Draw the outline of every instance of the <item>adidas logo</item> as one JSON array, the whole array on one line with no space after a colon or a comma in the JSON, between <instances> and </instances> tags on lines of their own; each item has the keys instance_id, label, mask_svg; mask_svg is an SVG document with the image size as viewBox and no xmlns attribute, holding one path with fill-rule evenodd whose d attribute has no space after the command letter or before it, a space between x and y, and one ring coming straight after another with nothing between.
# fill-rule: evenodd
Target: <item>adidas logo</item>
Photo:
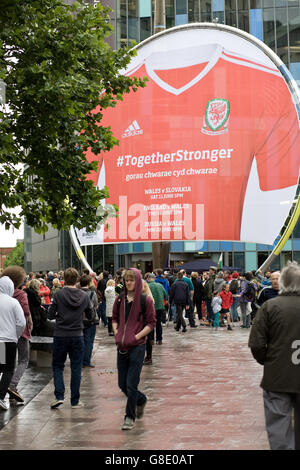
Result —
<instances>
[{"instance_id":1,"label":"adidas logo","mask_svg":"<svg viewBox=\"0 0 300 470\"><path fill-rule=\"evenodd\" d=\"M124 138L140 134L143 134L143 130L140 127L136 120L134 120L130 125L124 132L122 136L122 138Z\"/></svg>"}]
</instances>

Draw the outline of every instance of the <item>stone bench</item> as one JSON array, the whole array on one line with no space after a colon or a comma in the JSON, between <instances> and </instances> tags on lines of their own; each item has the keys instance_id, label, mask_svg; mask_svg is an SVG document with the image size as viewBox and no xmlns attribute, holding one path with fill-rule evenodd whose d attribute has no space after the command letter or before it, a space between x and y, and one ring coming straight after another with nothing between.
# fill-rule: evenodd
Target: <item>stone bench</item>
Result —
<instances>
[{"instance_id":1,"label":"stone bench","mask_svg":"<svg viewBox=\"0 0 300 470\"><path fill-rule=\"evenodd\" d=\"M52 353L53 337L37 336L32 336L30 340L30 362L36 363L38 367L52 367Z\"/></svg>"}]
</instances>

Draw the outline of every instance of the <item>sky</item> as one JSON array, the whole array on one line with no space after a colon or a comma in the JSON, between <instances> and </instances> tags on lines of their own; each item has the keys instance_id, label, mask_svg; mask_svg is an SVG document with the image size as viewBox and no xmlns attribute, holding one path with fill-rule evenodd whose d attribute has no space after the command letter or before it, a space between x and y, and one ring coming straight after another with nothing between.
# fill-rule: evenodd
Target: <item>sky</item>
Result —
<instances>
[{"instance_id":1,"label":"sky","mask_svg":"<svg viewBox=\"0 0 300 470\"><path fill-rule=\"evenodd\" d=\"M19 230L13 230L11 229L7 231L2 224L1 226L0 224L0 247L2 248L11 247L15 247L16 245L17 239L24 239L24 229L23 224Z\"/></svg>"}]
</instances>

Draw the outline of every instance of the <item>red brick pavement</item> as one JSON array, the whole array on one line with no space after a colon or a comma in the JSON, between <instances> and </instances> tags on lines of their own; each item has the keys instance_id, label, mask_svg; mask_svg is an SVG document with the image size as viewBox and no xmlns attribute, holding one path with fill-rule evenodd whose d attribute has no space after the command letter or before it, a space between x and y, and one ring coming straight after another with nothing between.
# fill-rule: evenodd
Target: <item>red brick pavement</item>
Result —
<instances>
[{"instance_id":1,"label":"red brick pavement","mask_svg":"<svg viewBox=\"0 0 300 470\"><path fill-rule=\"evenodd\" d=\"M0 449L73 449L82 450L101 449L140 450L144 449L171 450L246 450L250 449L263 450L269 449L264 420L262 391L259 385L263 368L255 362L247 345L249 330L243 330L236 325L232 332L222 328L217 332L207 327L188 329L187 333L177 333L171 324L163 329L163 345L153 347L153 366L143 366L140 387L148 397L144 418L136 421L136 427L130 431L121 431L126 399L117 387L116 354L114 340L102 326L98 327L97 346L94 358L96 369L84 369L81 390L81 399L85 404L85 408L73 410L70 406L68 384L65 404L57 410L50 410L49 406L53 398L53 383L51 382L0 431ZM69 379L69 367L65 367L66 385Z\"/></svg>"}]
</instances>

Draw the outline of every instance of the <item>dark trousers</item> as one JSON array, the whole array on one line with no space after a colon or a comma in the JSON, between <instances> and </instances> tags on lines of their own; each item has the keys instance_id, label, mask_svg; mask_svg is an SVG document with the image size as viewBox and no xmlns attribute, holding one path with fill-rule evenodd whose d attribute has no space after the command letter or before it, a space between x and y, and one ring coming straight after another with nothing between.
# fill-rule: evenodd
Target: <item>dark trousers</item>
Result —
<instances>
[{"instance_id":1,"label":"dark trousers","mask_svg":"<svg viewBox=\"0 0 300 470\"><path fill-rule=\"evenodd\" d=\"M183 317L183 309L186 307L184 306L186 305L176 304L176 329L179 330L181 326L185 329L186 327L186 323Z\"/></svg>"},{"instance_id":2,"label":"dark trousers","mask_svg":"<svg viewBox=\"0 0 300 470\"><path fill-rule=\"evenodd\" d=\"M162 339L162 325L163 315L165 314L165 310L156 310L156 341L161 341Z\"/></svg>"},{"instance_id":3,"label":"dark trousers","mask_svg":"<svg viewBox=\"0 0 300 470\"><path fill-rule=\"evenodd\" d=\"M146 344L146 357L147 359L151 359L152 357L152 351L153 347L152 346L154 339L154 330L152 330L147 337Z\"/></svg>"},{"instance_id":4,"label":"dark trousers","mask_svg":"<svg viewBox=\"0 0 300 470\"><path fill-rule=\"evenodd\" d=\"M105 327L109 323L107 322L106 311L106 301L104 298L99 304L97 309L97 313L99 320L101 319Z\"/></svg>"},{"instance_id":5,"label":"dark trousers","mask_svg":"<svg viewBox=\"0 0 300 470\"><path fill-rule=\"evenodd\" d=\"M268 392L264 390L263 392L266 426L271 450L300 450L300 394L290 393ZM294 428L292 424L292 413L294 409Z\"/></svg>"},{"instance_id":6,"label":"dark trousers","mask_svg":"<svg viewBox=\"0 0 300 470\"><path fill-rule=\"evenodd\" d=\"M84 338L84 350L83 361L83 365L86 366L90 365L94 342L95 337L96 333L96 325L91 325L90 327L84 328L83 332Z\"/></svg>"},{"instance_id":7,"label":"dark trousers","mask_svg":"<svg viewBox=\"0 0 300 470\"><path fill-rule=\"evenodd\" d=\"M194 308L192 300L190 300L189 304L189 308L190 309L186 310L186 317L187 317L189 321L189 325L193 327L195 326L194 313Z\"/></svg>"},{"instance_id":8,"label":"dark trousers","mask_svg":"<svg viewBox=\"0 0 300 470\"><path fill-rule=\"evenodd\" d=\"M78 403L80 396L80 390L82 365L84 350L84 340L82 336L77 337L54 337L52 363L55 390L54 393L57 400L64 400L65 389L63 372L67 355L70 357L71 375L71 405L75 405Z\"/></svg>"},{"instance_id":9,"label":"dark trousers","mask_svg":"<svg viewBox=\"0 0 300 470\"><path fill-rule=\"evenodd\" d=\"M15 368L16 355L17 347L17 343L11 342L5 342L5 364L0 364L0 372L2 375L0 382L0 400L4 400L6 394L13 376Z\"/></svg>"},{"instance_id":10,"label":"dark trousers","mask_svg":"<svg viewBox=\"0 0 300 470\"><path fill-rule=\"evenodd\" d=\"M111 333L113 333L112 322L112 317L107 317L108 325L108 331L109 335Z\"/></svg>"},{"instance_id":11,"label":"dark trousers","mask_svg":"<svg viewBox=\"0 0 300 470\"><path fill-rule=\"evenodd\" d=\"M126 412L126 416L134 420L136 416L136 405L142 405L147 400L146 396L138 390L138 387L145 354L145 344L133 348L129 351L125 353L118 352L117 360L118 376L118 384L123 393L127 396Z\"/></svg>"},{"instance_id":12,"label":"dark trousers","mask_svg":"<svg viewBox=\"0 0 300 470\"><path fill-rule=\"evenodd\" d=\"M200 320L202 320L202 300L194 299L193 302L194 309L196 305L196 308L199 321Z\"/></svg>"}]
</instances>

